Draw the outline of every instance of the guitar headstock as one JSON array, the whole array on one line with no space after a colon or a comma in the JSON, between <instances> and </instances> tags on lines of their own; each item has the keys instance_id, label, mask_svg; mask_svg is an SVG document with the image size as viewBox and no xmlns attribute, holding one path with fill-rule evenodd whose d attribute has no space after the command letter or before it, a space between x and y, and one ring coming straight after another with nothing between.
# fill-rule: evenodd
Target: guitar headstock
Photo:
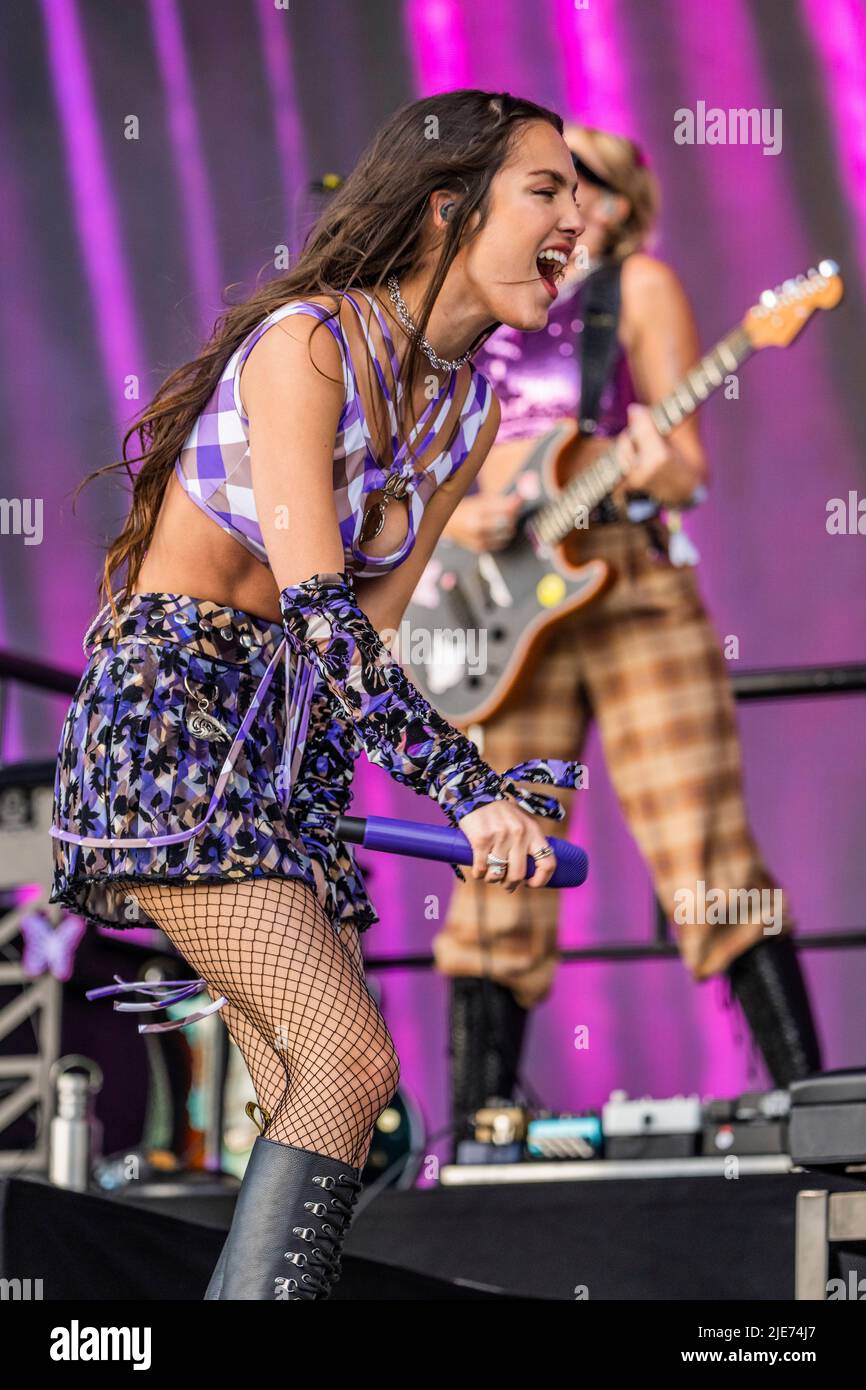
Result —
<instances>
[{"instance_id":1,"label":"guitar headstock","mask_svg":"<svg viewBox=\"0 0 866 1390\"><path fill-rule=\"evenodd\" d=\"M819 263L818 267L785 282L774 290L767 290L760 297L759 303L749 310L741 325L754 349L770 346L787 346L797 336L816 310L834 308L843 297L844 287L838 266L834 261L826 260Z\"/></svg>"}]
</instances>

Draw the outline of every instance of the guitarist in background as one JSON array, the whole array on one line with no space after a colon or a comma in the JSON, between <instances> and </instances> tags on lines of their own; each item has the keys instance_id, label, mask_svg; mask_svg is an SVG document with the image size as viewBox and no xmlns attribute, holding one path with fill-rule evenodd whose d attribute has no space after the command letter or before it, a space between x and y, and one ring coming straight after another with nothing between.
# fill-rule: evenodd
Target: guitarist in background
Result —
<instances>
[{"instance_id":1,"label":"guitarist in background","mask_svg":"<svg viewBox=\"0 0 866 1390\"><path fill-rule=\"evenodd\" d=\"M677 889L769 889L776 887L752 836L744 804L734 705L718 636L706 615L678 514L701 498L708 471L694 415L663 439L647 407L663 398L701 355L692 311L680 281L669 267L642 251L657 216L656 182L634 142L584 126L565 126L578 175L584 264L570 267L544 330L530 334L502 326L473 358L500 398L503 422L473 492L459 503L443 534L473 552L496 552L512 538L520 496L499 496L540 438L581 416L581 433L620 438L618 448L629 477L581 531L581 559L602 558L614 565L619 579L602 599L562 621L522 693L480 727L482 756L498 771L533 755L540 727L552 758L580 757L590 719L597 719L611 782L669 921L673 921ZM467 1116L493 1097L512 1097L529 1010L549 996L556 966L559 893L506 892L469 878L455 884L447 918L433 943L437 969L450 978L451 1096L455 1134L462 1137ZM697 982L726 974L776 1086L821 1069L820 1048L785 909L781 933L767 937L760 922L675 927L683 964ZM562 792L567 811L576 792ZM562 830L549 821L544 834Z\"/></svg>"}]
</instances>

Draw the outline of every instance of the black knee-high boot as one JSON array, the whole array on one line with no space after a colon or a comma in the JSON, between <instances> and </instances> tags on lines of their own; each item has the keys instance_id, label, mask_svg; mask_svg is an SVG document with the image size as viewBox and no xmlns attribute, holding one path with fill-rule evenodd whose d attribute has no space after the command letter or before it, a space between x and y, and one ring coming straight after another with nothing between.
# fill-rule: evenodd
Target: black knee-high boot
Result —
<instances>
[{"instance_id":1,"label":"black knee-high boot","mask_svg":"<svg viewBox=\"0 0 866 1390\"><path fill-rule=\"evenodd\" d=\"M203 1301L220 1301L227 1255L228 1237L227 1237L215 1267L213 1271Z\"/></svg>"},{"instance_id":2,"label":"black knee-high boot","mask_svg":"<svg viewBox=\"0 0 866 1390\"><path fill-rule=\"evenodd\" d=\"M776 1088L786 1088L791 1081L822 1071L821 1049L807 991L796 950L789 935L764 939L744 952L732 963L727 972L733 994L739 1002L751 1032L764 1058Z\"/></svg>"},{"instance_id":3,"label":"black knee-high boot","mask_svg":"<svg viewBox=\"0 0 866 1390\"><path fill-rule=\"evenodd\" d=\"M221 1299L229 1241L231 1233L230 1231L224 1243L204 1296L204 1301L217 1301ZM271 1120L271 1115L256 1102L250 1101L245 1108L245 1112L250 1120L255 1124L260 1136ZM256 1111L260 1112L262 1118L260 1122L256 1115Z\"/></svg>"},{"instance_id":4,"label":"black knee-high boot","mask_svg":"<svg viewBox=\"0 0 866 1390\"><path fill-rule=\"evenodd\" d=\"M361 1187L361 1170L333 1158L260 1137L256 1137L238 1197L231 1229L205 1299L227 1301L315 1300L328 1298L340 1275L342 1247Z\"/></svg>"},{"instance_id":5,"label":"black knee-high boot","mask_svg":"<svg viewBox=\"0 0 866 1390\"><path fill-rule=\"evenodd\" d=\"M493 1098L511 1099L518 1077L528 1011L517 1003L511 989L487 978L471 976L450 978L449 1047L452 1130L455 1144L467 1134L469 1116Z\"/></svg>"}]
</instances>

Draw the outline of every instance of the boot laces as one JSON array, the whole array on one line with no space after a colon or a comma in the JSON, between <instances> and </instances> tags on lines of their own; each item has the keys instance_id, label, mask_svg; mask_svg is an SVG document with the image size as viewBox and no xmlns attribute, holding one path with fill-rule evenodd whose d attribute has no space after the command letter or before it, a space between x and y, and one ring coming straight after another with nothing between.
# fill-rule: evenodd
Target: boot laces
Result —
<instances>
[{"instance_id":1,"label":"boot laces","mask_svg":"<svg viewBox=\"0 0 866 1390\"><path fill-rule=\"evenodd\" d=\"M300 1299L327 1295L340 1272L340 1250L346 1229L346 1221L350 1218L362 1184L361 1180L348 1173L340 1173L336 1179L329 1175L314 1175L311 1181L331 1192L330 1204L310 1201L304 1203L304 1210L315 1216L329 1216L331 1220L323 1221L319 1233L312 1227L294 1226L291 1233L307 1243L318 1241L310 1251L285 1251L284 1258L304 1270L299 1279L284 1277L276 1279L277 1285L284 1288L289 1298ZM337 1182L350 1189L348 1196L335 1190Z\"/></svg>"}]
</instances>

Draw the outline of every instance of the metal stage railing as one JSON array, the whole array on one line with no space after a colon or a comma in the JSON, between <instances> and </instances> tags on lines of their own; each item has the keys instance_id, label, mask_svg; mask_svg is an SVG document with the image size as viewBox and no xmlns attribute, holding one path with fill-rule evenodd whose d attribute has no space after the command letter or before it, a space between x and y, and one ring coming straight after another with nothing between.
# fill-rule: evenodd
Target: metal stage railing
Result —
<instances>
[{"instance_id":1,"label":"metal stage railing","mask_svg":"<svg viewBox=\"0 0 866 1390\"><path fill-rule=\"evenodd\" d=\"M744 671L732 674L731 681L737 702L839 697L866 693L866 663L852 663ZM582 947L562 949L558 958L565 962L653 959L678 956L677 944L670 939L668 922L656 903L653 934L645 941L604 942ZM2 751L6 685L11 680L50 693L74 694L80 678L60 668L0 650L0 747ZM795 940L798 949L815 950L849 949L866 946L865 927L815 933L797 932ZM431 953L411 953L400 955L365 955L365 968L369 971L428 969L433 967L434 959ZM53 785L54 765L52 761L26 764L27 778L31 785L43 775L48 784ZM12 772L0 761L0 781Z\"/></svg>"}]
</instances>

